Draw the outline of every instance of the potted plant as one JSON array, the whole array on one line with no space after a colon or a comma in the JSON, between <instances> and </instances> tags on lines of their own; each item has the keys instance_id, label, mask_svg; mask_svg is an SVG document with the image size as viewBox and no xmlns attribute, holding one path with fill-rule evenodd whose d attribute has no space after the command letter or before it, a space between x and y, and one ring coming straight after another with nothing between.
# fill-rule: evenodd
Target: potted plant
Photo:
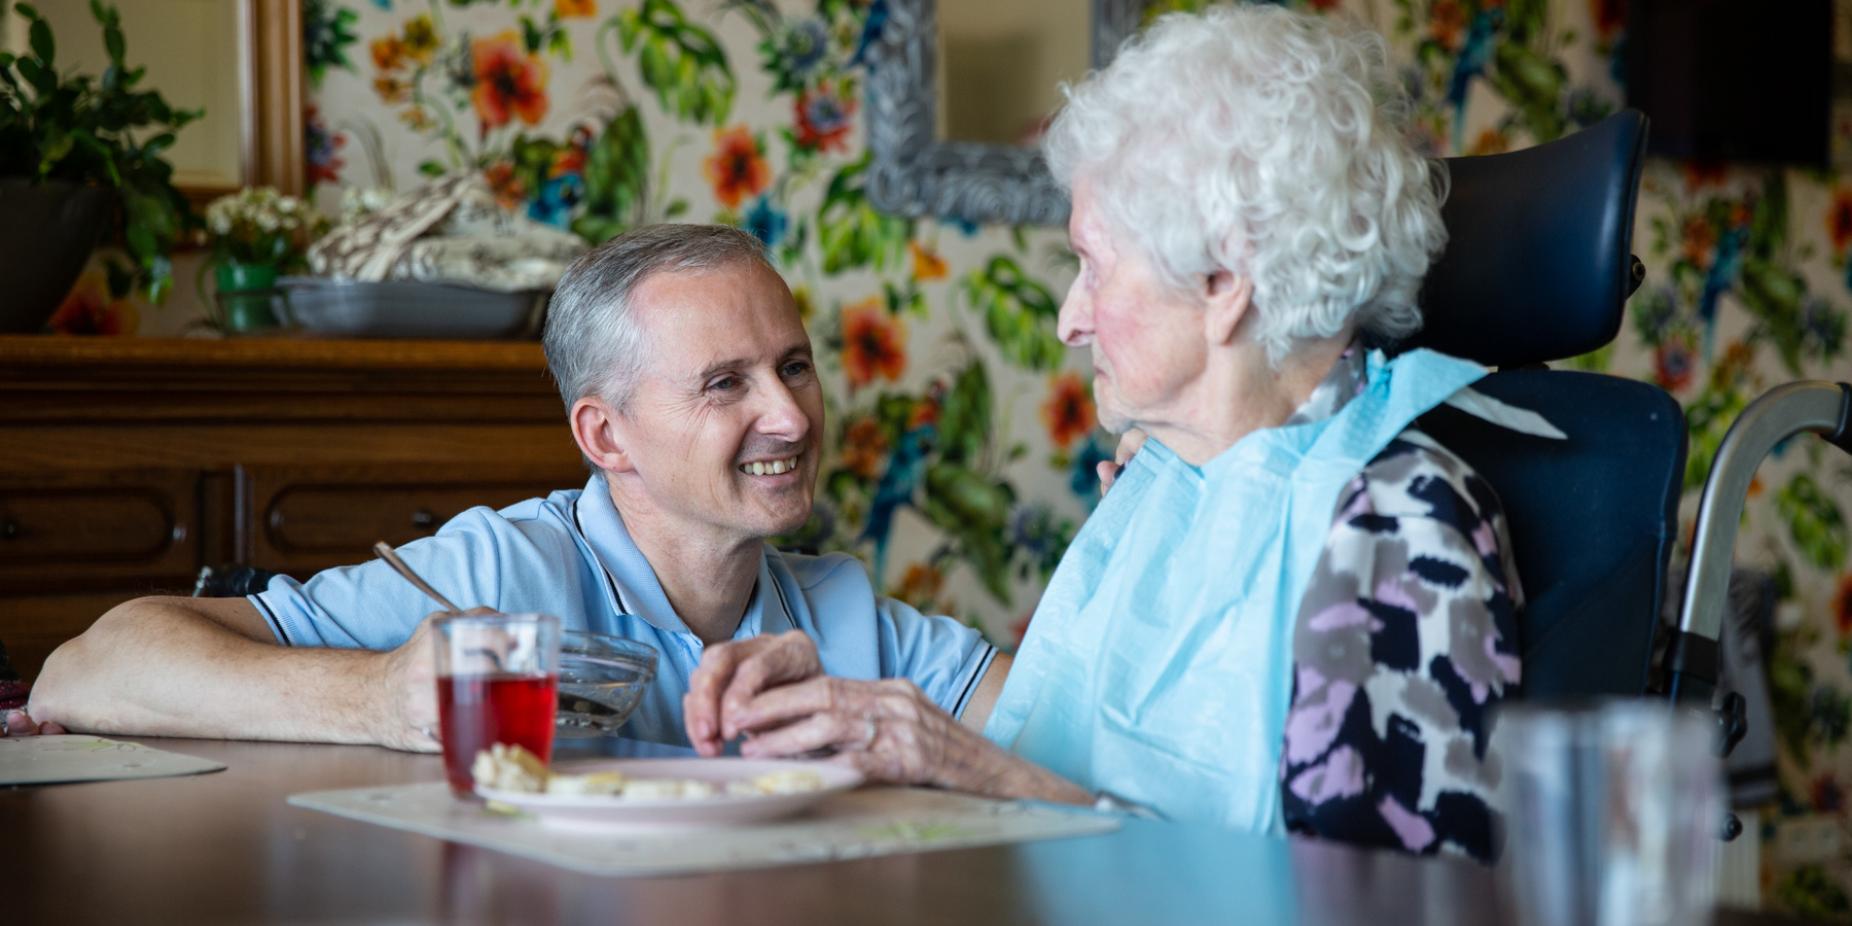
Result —
<instances>
[{"instance_id":1,"label":"potted plant","mask_svg":"<svg viewBox=\"0 0 1852 926\"><path fill-rule=\"evenodd\" d=\"M135 89L145 70L126 66L124 40L116 8L90 0L90 12L101 26L110 64L100 76L58 72L52 29L33 6L18 2L13 9L25 20L28 50L20 55L0 51L0 279L6 280L7 298L0 300L0 332L39 331L72 285L104 231L117 219L129 261L111 260L108 265L111 291L118 296L132 287L142 288L153 302L162 300L171 284L170 252L191 221L186 201L171 183L172 167L161 155L175 140L175 133L201 113L174 109L156 91ZM0 19L8 15L7 0L0 0Z\"/></svg>"},{"instance_id":2,"label":"potted plant","mask_svg":"<svg viewBox=\"0 0 1852 926\"><path fill-rule=\"evenodd\" d=\"M325 230L325 221L304 201L269 187L247 188L214 200L206 209L206 231L216 283L217 324L227 333L249 333L277 327L282 320L276 310L282 299L276 283L279 275L300 270L304 263L304 250L311 239Z\"/></svg>"}]
</instances>

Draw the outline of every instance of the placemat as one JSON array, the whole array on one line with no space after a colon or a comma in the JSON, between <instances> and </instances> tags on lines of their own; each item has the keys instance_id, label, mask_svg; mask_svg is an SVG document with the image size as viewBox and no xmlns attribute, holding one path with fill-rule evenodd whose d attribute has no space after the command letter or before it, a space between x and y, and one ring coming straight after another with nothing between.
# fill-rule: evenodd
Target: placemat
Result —
<instances>
[{"instance_id":1,"label":"placemat","mask_svg":"<svg viewBox=\"0 0 1852 926\"><path fill-rule=\"evenodd\" d=\"M748 826L661 831L551 829L529 815L507 813L453 798L444 782L296 794L288 799L292 805L505 852L596 875L643 876L698 873L817 862L1055 838L1103 834L1117 829L1120 821L1110 816L1013 801L995 801L936 790L874 786L831 796L800 816Z\"/></svg>"},{"instance_id":2,"label":"placemat","mask_svg":"<svg viewBox=\"0 0 1852 926\"><path fill-rule=\"evenodd\" d=\"M0 786L33 785L66 782L133 779L189 775L225 769L222 763L152 748L137 743L117 741L89 735L47 735L0 738Z\"/></svg>"}]
</instances>

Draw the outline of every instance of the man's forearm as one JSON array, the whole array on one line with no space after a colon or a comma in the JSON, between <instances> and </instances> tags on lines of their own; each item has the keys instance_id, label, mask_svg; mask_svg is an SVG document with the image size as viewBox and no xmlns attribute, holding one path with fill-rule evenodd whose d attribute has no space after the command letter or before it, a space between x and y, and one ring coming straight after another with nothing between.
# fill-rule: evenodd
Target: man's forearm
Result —
<instances>
[{"instance_id":1,"label":"man's forearm","mask_svg":"<svg viewBox=\"0 0 1852 926\"><path fill-rule=\"evenodd\" d=\"M48 660L34 686L28 711L36 720L57 722L73 730L103 733L356 743L379 742L380 652L294 649L251 639L185 606L186 599L139 599L111 609L81 636L59 647Z\"/></svg>"}]
</instances>

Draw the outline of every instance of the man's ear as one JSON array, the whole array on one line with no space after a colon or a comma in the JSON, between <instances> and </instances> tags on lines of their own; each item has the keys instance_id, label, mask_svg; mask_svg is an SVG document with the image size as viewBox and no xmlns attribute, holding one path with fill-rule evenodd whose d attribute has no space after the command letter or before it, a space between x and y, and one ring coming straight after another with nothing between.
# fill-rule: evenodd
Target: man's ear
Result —
<instances>
[{"instance_id":1,"label":"man's ear","mask_svg":"<svg viewBox=\"0 0 1852 926\"><path fill-rule=\"evenodd\" d=\"M1253 287L1252 279L1225 269L1218 269L1207 276L1203 286L1205 335L1210 345L1227 346L1234 342L1241 325L1251 315Z\"/></svg>"},{"instance_id":2,"label":"man's ear","mask_svg":"<svg viewBox=\"0 0 1852 926\"><path fill-rule=\"evenodd\" d=\"M601 471L623 473L634 471L635 467L626 451L619 433L620 415L618 410L599 396L585 396L576 401L570 410L569 423L575 442L588 460Z\"/></svg>"}]
</instances>

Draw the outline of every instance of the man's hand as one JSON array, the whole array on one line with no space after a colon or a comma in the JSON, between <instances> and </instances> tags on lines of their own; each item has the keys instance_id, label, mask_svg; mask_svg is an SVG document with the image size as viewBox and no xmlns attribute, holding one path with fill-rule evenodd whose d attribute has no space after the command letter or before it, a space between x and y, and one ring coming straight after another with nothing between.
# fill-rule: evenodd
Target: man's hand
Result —
<instances>
[{"instance_id":1,"label":"man's hand","mask_svg":"<svg viewBox=\"0 0 1852 926\"><path fill-rule=\"evenodd\" d=\"M1103 497L1114 482L1123 468L1142 446L1148 436L1144 432L1135 428L1126 431L1121 437L1112 462L1102 461L1095 466L1100 480L1100 492Z\"/></svg>"},{"instance_id":2,"label":"man's hand","mask_svg":"<svg viewBox=\"0 0 1852 926\"><path fill-rule=\"evenodd\" d=\"M0 736L13 737L40 735L56 735L68 732L63 726L55 722L36 723L26 710L14 709L6 711L0 721Z\"/></svg>"},{"instance_id":3,"label":"man's hand","mask_svg":"<svg viewBox=\"0 0 1852 926\"><path fill-rule=\"evenodd\" d=\"M378 725L375 736L379 744L399 750L430 753L442 750L437 738L439 721L436 703L436 632L433 621L452 612L437 612L425 617L408 640L396 649L380 654L379 668L374 677L375 701L379 706ZM493 614L490 609L476 608L466 614Z\"/></svg>"},{"instance_id":4,"label":"man's hand","mask_svg":"<svg viewBox=\"0 0 1852 926\"><path fill-rule=\"evenodd\" d=\"M740 711L759 694L771 688L820 676L822 671L815 641L798 629L775 635L764 635L707 647L683 698L684 724L690 740L699 755L719 756L727 742L746 731L739 721Z\"/></svg>"}]
</instances>

